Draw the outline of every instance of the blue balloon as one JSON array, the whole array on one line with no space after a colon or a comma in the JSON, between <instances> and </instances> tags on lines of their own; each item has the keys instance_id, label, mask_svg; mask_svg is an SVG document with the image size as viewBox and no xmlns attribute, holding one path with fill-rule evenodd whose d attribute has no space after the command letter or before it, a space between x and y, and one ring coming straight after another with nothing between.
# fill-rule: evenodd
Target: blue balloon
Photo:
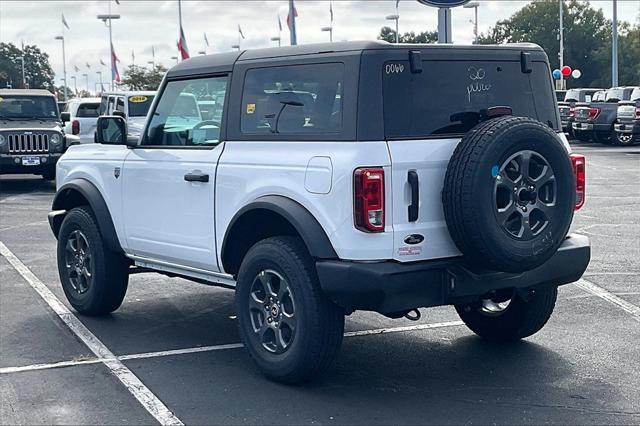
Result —
<instances>
[{"instance_id":1,"label":"blue balloon","mask_svg":"<svg viewBox=\"0 0 640 426\"><path fill-rule=\"evenodd\" d=\"M561 77L561 71L559 69L555 69L552 73L553 78L557 80L559 80Z\"/></svg>"}]
</instances>

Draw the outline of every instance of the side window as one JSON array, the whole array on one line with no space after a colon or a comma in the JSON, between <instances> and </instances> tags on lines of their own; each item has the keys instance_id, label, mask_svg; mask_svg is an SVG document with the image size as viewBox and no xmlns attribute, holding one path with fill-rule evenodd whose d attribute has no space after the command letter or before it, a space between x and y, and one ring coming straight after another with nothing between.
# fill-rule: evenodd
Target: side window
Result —
<instances>
[{"instance_id":1,"label":"side window","mask_svg":"<svg viewBox=\"0 0 640 426\"><path fill-rule=\"evenodd\" d=\"M115 105L115 97L109 97L108 99L107 114L110 115L113 113Z\"/></svg>"},{"instance_id":2,"label":"side window","mask_svg":"<svg viewBox=\"0 0 640 426\"><path fill-rule=\"evenodd\" d=\"M103 115L107 114L107 104L108 98L104 96L101 98L99 109L99 115Z\"/></svg>"},{"instance_id":3,"label":"side window","mask_svg":"<svg viewBox=\"0 0 640 426\"><path fill-rule=\"evenodd\" d=\"M168 82L163 92L154 112L142 145L163 146L213 146L219 143L221 122L223 118L223 109L227 88L228 76L221 76Z\"/></svg>"},{"instance_id":4,"label":"side window","mask_svg":"<svg viewBox=\"0 0 640 426\"><path fill-rule=\"evenodd\" d=\"M344 78L344 65L340 63L298 65L252 69L246 72L243 92L241 118L241 132L249 134L268 134L277 133L288 134L333 133L342 131L342 113Z\"/></svg>"},{"instance_id":5,"label":"side window","mask_svg":"<svg viewBox=\"0 0 640 426\"><path fill-rule=\"evenodd\" d=\"M124 113L125 112L124 99L123 97L117 97L115 109L116 110Z\"/></svg>"}]
</instances>

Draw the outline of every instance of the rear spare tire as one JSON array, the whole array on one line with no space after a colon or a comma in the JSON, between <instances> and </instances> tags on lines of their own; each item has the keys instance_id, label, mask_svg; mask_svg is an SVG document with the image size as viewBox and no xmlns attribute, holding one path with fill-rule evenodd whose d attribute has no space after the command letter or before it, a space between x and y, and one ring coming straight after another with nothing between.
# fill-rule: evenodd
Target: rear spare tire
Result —
<instances>
[{"instance_id":1,"label":"rear spare tire","mask_svg":"<svg viewBox=\"0 0 640 426\"><path fill-rule=\"evenodd\" d=\"M501 117L480 124L467 133L458 145L448 165L443 190L443 204L446 222L453 241L468 260L481 266L508 272L520 272L530 270L546 262L555 253L567 234L572 220L575 201L575 181L569 156L561 141L552 129L534 119L523 117Z\"/></svg>"}]
</instances>

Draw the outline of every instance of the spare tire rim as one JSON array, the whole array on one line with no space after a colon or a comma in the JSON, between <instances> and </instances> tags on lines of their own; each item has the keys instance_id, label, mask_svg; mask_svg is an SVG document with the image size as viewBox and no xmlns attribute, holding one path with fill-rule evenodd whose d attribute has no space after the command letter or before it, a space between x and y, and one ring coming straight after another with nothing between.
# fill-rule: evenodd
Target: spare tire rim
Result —
<instances>
[{"instance_id":1,"label":"spare tire rim","mask_svg":"<svg viewBox=\"0 0 640 426\"><path fill-rule=\"evenodd\" d=\"M544 156L537 152L530 150L521 150L510 156L499 168L494 166L492 172L495 178L494 195L494 202L496 217L501 228L509 235L517 240L526 241L531 240L539 235L548 227L552 220L556 209L557 187L554 171Z\"/></svg>"},{"instance_id":2,"label":"spare tire rim","mask_svg":"<svg viewBox=\"0 0 640 426\"><path fill-rule=\"evenodd\" d=\"M65 264L67 271L67 275L72 287L77 293L81 295L87 292L91 285L93 278L93 262L91 250L88 240L84 234L79 230L74 230L68 237L65 247Z\"/></svg>"},{"instance_id":3,"label":"spare tire rim","mask_svg":"<svg viewBox=\"0 0 640 426\"><path fill-rule=\"evenodd\" d=\"M296 305L291 288L287 280L279 273L271 269L266 269L258 273L252 284L249 296L249 312L251 324L254 332L254 336L265 350L271 353L280 354L288 350L293 342L297 329Z\"/></svg>"}]
</instances>

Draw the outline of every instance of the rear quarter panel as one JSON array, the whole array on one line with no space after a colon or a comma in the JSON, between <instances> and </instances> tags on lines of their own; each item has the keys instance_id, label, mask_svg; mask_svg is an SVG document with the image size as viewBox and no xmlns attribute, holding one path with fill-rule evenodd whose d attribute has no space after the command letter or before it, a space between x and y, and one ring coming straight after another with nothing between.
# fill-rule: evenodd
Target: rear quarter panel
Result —
<instances>
[{"instance_id":1,"label":"rear quarter panel","mask_svg":"<svg viewBox=\"0 0 640 426\"><path fill-rule=\"evenodd\" d=\"M219 163L216 180L216 222L217 250L220 255L226 230L235 214L246 205L265 195L280 195L298 202L313 215L325 231L339 257L348 260L374 260L391 258L393 249L391 185L386 184L386 232L373 234L360 231L354 227L353 206L353 172L355 168L369 166L382 166L385 170L386 182L390 182L390 161L386 142L320 142L236 141L227 142ZM309 185L308 174L324 176L331 181L321 185ZM330 164L330 174L313 164ZM329 158L330 161L315 162L318 157ZM325 187L328 191L315 191L316 187Z\"/></svg>"}]
</instances>

